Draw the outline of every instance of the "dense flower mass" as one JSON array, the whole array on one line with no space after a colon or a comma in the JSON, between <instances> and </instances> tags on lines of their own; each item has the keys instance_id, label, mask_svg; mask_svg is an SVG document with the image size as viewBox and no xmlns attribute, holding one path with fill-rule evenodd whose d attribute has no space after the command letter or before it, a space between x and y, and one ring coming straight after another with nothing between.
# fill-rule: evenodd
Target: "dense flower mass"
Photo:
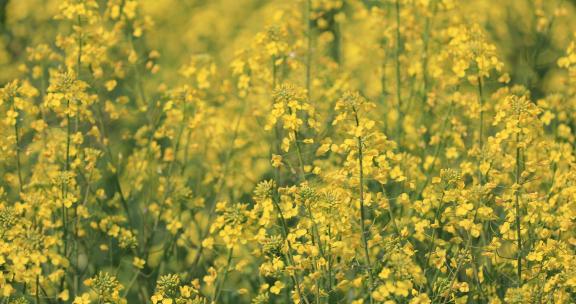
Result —
<instances>
[{"instance_id":1,"label":"dense flower mass","mask_svg":"<svg viewBox=\"0 0 576 304\"><path fill-rule=\"evenodd\" d=\"M166 304L203 303L379 303L436 304L459 303L576 303L576 9L575 1L550 0L478 1L451 0L0 0L0 304L31 303L154 303Z\"/></svg>"}]
</instances>

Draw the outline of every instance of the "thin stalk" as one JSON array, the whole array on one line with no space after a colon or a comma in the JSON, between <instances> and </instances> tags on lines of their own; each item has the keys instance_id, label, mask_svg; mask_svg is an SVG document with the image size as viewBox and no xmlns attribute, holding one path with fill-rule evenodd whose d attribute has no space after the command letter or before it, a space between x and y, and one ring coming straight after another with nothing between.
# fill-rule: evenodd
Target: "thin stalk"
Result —
<instances>
[{"instance_id":1,"label":"thin stalk","mask_svg":"<svg viewBox=\"0 0 576 304\"><path fill-rule=\"evenodd\" d=\"M82 35L81 31L82 23L80 16L78 16L77 20L79 29L78 34L78 48L77 63L77 67L76 75L77 73L77 78L80 79L81 73L81 61L83 45Z\"/></svg>"},{"instance_id":2,"label":"thin stalk","mask_svg":"<svg viewBox=\"0 0 576 304\"><path fill-rule=\"evenodd\" d=\"M311 98L311 83L312 49L312 23L310 19L311 18L310 14L312 9L311 0L307 0L306 11L305 15L307 27L307 41L306 64L306 82L307 96L309 101Z\"/></svg>"},{"instance_id":3,"label":"thin stalk","mask_svg":"<svg viewBox=\"0 0 576 304\"><path fill-rule=\"evenodd\" d=\"M470 231L467 232L468 240L466 248L470 251L472 262L474 278L476 282L477 288L480 292L481 299L487 299L487 297L479 277L479 266L478 259L473 249L472 241L472 236ZM483 195L481 192L479 199L475 201L474 210L473 223L475 223L477 219L478 215L478 211L483 203ZM481 231L481 240L484 236L484 231Z\"/></svg>"},{"instance_id":4,"label":"thin stalk","mask_svg":"<svg viewBox=\"0 0 576 304\"><path fill-rule=\"evenodd\" d=\"M291 265L295 265L292 255L293 250L290 242L288 239L288 228L281 209L276 199L276 198L272 200L280 218L283 230L283 240L287 243L288 247L287 260ZM295 141L296 139L296 145L301 174L298 175L300 179L304 179L304 166L300 147L298 141L298 133L294 130ZM300 286L299 278L294 273L291 277L299 298L308 304L310 303L307 298L303 296ZM281 132L277 123L275 126L275 134L273 148L276 154L280 154L280 150L278 143ZM277 83L277 68L275 62L275 58L273 58L272 75L272 86L275 90ZM280 184L280 173L279 168L274 168L277 183ZM309 81L309 69L309 64L307 64L307 81ZM309 94L308 90L307 94Z\"/></svg>"},{"instance_id":5,"label":"thin stalk","mask_svg":"<svg viewBox=\"0 0 576 304\"><path fill-rule=\"evenodd\" d=\"M128 296L129 292L134 284L138 278L140 274L140 272L141 271L137 270L129 282L125 289L124 294L122 297L125 298Z\"/></svg>"},{"instance_id":6,"label":"thin stalk","mask_svg":"<svg viewBox=\"0 0 576 304\"><path fill-rule=\"evenodd\" d=\"M402 128L403 120L402 107L401 84L400 56L401 52L401 44L400 21L400 0L396 0L395 4L396 18L396 50L395 54L396 66L396 80L397 108L397 115L398 113L397 122L397 129L396 131L398 144L400 142L402 135Z\"/></svg>"},{"instance_id":7,"label":"thin stalk","mask_svg":"<svg viewBox=\"0 0 576 304\"><path fill-rule=\"evenodd\" d=\"M12 103L13 111L17 113L17 117L16 117L14 126L16 151L16 160L17 170L19 185L19 191L18 195L19 197L21 192L22 194L23 182L21 164L21 149L20 145L19 126L19 112L16 108L14 104L15 103Z\"/></svg>"},{"instance_id":8,"label":"thin stalk","mask_svg":"<svg viewBox=\"0 0 576 304\"><path fill-rule=\"evenodd\" d=\"M223 166L224 166L215 188L215 196L214 200L211 205L209 213L207 222L201 235L201 239L202 241L208 237L209 233L209 228L212 223L212 218L214 217L217 198L218 194L221 193L224 186L224 177L228 174L229 164L235 150L234 147L234 143L238 136L240 123L242 117L244 112L245 108L243 108L241 113L238 118L235 126L233 135L230 142L230 148L227 152L224 162ZM200 241L198 250L193 258L193 262L191 268L192 269L196 268L196 267L199 262L203 252L204 248ZM190 270L187 275L189 276L193 274Z\"/></svg>"},{"instance_id":9,"label":"thin stalk","mask_svg":"<svg viewBox=\"0 0 576 304\"><path fill-rule=\"evenodd\" d=\"M440 133L440 141L437 145L435 149L433 158L432 163L426 172L426 179L423 185L422 185L417 193L416 199L420 198L424 190L430 181L432 175L431 175L435 167L436 160L438 159L441 148L443 147L445 143L443 139L450 117L451 117L454 104L455 103L451 102L448 113L444 119Z\"/></svg>"},{"instance_id":10,"label":"thin stalk","mask_svg":"<svg viewBox=\"0 0 576 304\"><path fill-rule=\"evenodd\" d=\"M188 111L186 107L184 107L184 117L179 130L172 147L174 155L173 159L169 162L168 168L165 175L167 187L162 197L162 202L164 203L169 197L173 189L172 178L174 166L176 162L181 139L187 119L187 115ZM155 220L152 232L150 234L146 240L143 249L144 255L144 260L148 259L153 241L164 210L164 204L162 206Z\"/></svg>"},{"instance_id":11,"label":"thin stalk","mask_svg":"<svg viewBox=\"0 0 576 304\"><path fill-rule=\"evenodd\" d=\"M423 105L425 105L428 98L428 92L430 84L430 81L428 73L429 58L430 38L430 34L433 26L432 25L434 19L438 11L438 6L436 1L432 1L430 5L432 8L432 14L426 17L424 34L423 35L423 47L422 62L422 66L423 76L422 74L423 82Z\"/></svg>"},{"instance_id":12,"label":"thin stalk","mask_svg":"<svg viewBox=\"0 0 576 304\"><path fill-rule=\"evenodd\" d=\"M68 181L66 180L62 182L61 189L62 201L63 199L61 210L62 217L63 247L63 256L67 257L68 241L68 228L67 209L65 205L67 197L68 191ZM70 154L71 132L70 100L68 98L66 108L67 131L66 140L65 163L65 173L68 174L70 167ZM60 291L64 290L64 285L66 277L64 275L60 281Z\"/></svg>"},{"instance_id":13,"label":"thin stalk","mask_svg":"<svg viewBox=\"0 0 576 304\"><path fill-rule=\"evenodd\" d=\"M429 269L429 265L431 258L431 256L435 248L436 244L435 245L436 239L436 230L437 229L433 228L432 233L432 238L430 247L427 253L425 265L424 263L424 275L425 277ZM442 189L442 194L440 198L439 205L435 213L434 219L435 223L437 220L439 225L440 223L440 213L443 205L443 201L446 189ZM427 281L428 287L432 292L433 289L431 285L430 285L429 281Z\"/></svg>"},{"instance_id":14,"label":"thin stalk","mask_svg":"<svg viewBox=\"0 0 576 304\"><path fill-rule=\"evenodd\" d=\"M480 108L479 119L479 139L478 137L479 151L480 155L478 161L478 181L481 186L484 183L482 173L480 168L483 158L483 153L484 143L483 138L484 134L484 108L483 110L484 105L483 88L482 78L479 74L477 78L478 86L478 99Z\"/></svg>"},{"instance_id":15,"label":"thin stalk","mask_svg":"<svg viewBox=\"0 0 576 304\"><path fill-rule=\"evenodd\" d=\"M65 172L67 173L70 169L70 156L71 134L71 127L70 104L70 100L67 100L67 114L66 112L67 117L66 152ZM65 206L63 204L62 209L63 216L64 238L63 237L64 244L64 256L66 256L67 250L67 211ZM63 199L66 199L68 195L68 180L66 183L62 185L63 189Z\"/></svg>"},{"instance_id":16,"label":"thin stalk","mask_svg":"<svg viewBox=\"0 0 576 304\"><path fill-rule=\"evenodd\" d=\"M328 290L327 288L328 296L328 302L332 304L331 298L332 300L332 266L333 266L331 254L331 246L330 242L332 239L331 227L329 223L328 225L328 240L327 245L326 243L328 254L327 252L328 259L327 257L328 271Z\"/></svg>"},{"instance_id":17,"label":"thin stalk","mask_svg":"<svg viewBox=\"0 0 576 304\"><path fill-rule=\"evenodd\" d=\"M305 180L305 172L304 163L303 159L300 145L298 141L299 139L298 132L296 131L294 131L296 150L297 148L297 153L300 169L300 179L301 181Z\"/></svg>"},{"instance_id":18,"label":"thin stalk","mask_svg":"<svg viewBox=\"0 0 576 304\"><path fill-rule=\"evenodd\" d=\"M40 298L39 293L40 287L41 289L39 282L39 277L37 274L36 278L36 282L35 299L35 303L38 304L40 303Z\"/></svg>"},{"instance_id":19,"label":"thin stalk","mask_svg":"<svg viewBox=\"0 0 576 304\"><path fill-rule=\"evenodd\" d=\"M433 1L429 4L431 7L432 15L427 15L424 26L424 32L422 37L423 43L423 50L421 58L422 62L422 81L423 85L420 93L422 101L421 106L425 108L427 104L428 100L428 94L430 89L431 83L430 77L428 72L429 62L429 57L430 41L431 37L430 33L433 28L433 23L434 19L437 15L438 9L437 1ZM424 119L426 118L425 115L420 115L418 121L418 125L422 124Z\"/></svg>"},{"instance_id":20,"label":"thin stalk","mask_svg":"<svg viewBox=\"0 0 576 304\"><path fill-rule=\"evenodd\" d=\"M78 25L78 51L77 58L76 71L77 79L80 80L81 78L81 67L83 46L82 33L82 21L79 15L77 19ZM77 220L74 222L73 229L73 242L70 254L75 256L76 265L78 264L78 252L77 231L78 223L77 208L78 206L76 204L74 211L74 216ZM73 281L74 287L72 290L72 296L74 297L78 290L78 280L79 282L78 274L76 266L71 266L74 270L73 277ZM79 131L80 107L76 107L75 128L75 133ZM79 144L76 144L76 149L79 150Z\"/></svg>"},{"instance_id":21,"label":"thin stalk","mask_svg":"<svg viewBox=\"0 0 576 304\"><path fill-rule=\"evenodd\" d=\"M517 270L518 286L522 286L522 248L521 227L520 204L520 190L521 160L521 156L522 150L520 146L520 135L518 132L516 135L516 163L515 167L516 171L515 182L517 187L518 187L515 191L515 209L516 213L515 217L516 223L516 229L518 246L517 263ZM519 122L518 127L519 129Z\"/></svg>"},{"instance_id":22,"label":"thin stalk","mask_svg":"<svg viewBox=\"0 0 576 304\"><path fill-rule=\"evenodd\" d=\"M396 237L401 237L401 234L396 221L393 210L394 206L392 202L393 201L392 199L388 199L389 201L388 214L393 225L394 233L398 236ZM386 197L388 197L384 184L380 184L382 190L382 194Z\"/></svg>"},{"instance_id":23,"label":"thin stalk","mask_svg":"<svg viewBox=\"0 0 576 304\"><path fill-rule=\"evenodd\" d=\"M381 68L380 82L381 86L381 102L384 112L384 113L388 113L388 106L386 102L386 97L388 96L388 92L386 90L387 83L386 74L387 61L388 59L387 53L386 52L382 61ZM383 129L386 134L388 133L388 123L387 118L383 119ZM382 48L383 50L385 45L382 41Z\"/></svg>"},{"instance_id":24,"label":"thin stalk","mask_svg":"<svg viewBox=\"0 0 576 304\"><path fill-rule=\"evenodd\" d=\"M360 207L361 227L361 231L362 239L366 261L367 270L369 278L369 302L373 304L372 293L372 285L374 281L372 274L372 270L368 246L367 233L369 232L366 230L365 223L366 217L365 213L364 198L364 192L363 185L364 187L363 164L363 160L362 135L357 137L358 150L359 176L359 185ZM360 127L359 121L358 114L355 108L353 108L355 116L356 127Z\"/></svg>"},{"instance_id":25,"label":"thin stalk","mask_svg":"<svg viewBox=\"0 0 576 304\"><path fill-rule=\"evenodd\" d=\"M299 181L304 181L306 179L305 174L304 164L301 147L299 142L300 136L298 131L294 129L293 134L293 135L295 139L295 144L297 152L298 162L299 160L300 173L297 177L301 180ZM293 115L292 109L289 108L289 113Z\"/></svg>"},{"instance_id":26,"label":"thin stalk","mask_svg":"<svg viewBox=\"0 0 576 304\"><path fill-rule=\"evenodd\" d=\"M293 249L290 241L288 238L289 230L285 218L281 209L278 201L279 199L279 195L276 188L276 193L273 198L272 201L275 208L278 213L278 217L280 218L280 224L281 222L283 240L285 241L288 247L287 254L286 253L287 260L291 266L295 267L295 263L292 254ZM303 296L302 292L300 288L300 284L298 276L295 274L290 276L298 294L299 298L305 302L306 304L310 304L307 298Z\"/></svg>"},{"instance_id":27,"label":"thin stalk","mask_svg":"<svg viewBox=\"0 0 576 304\"><path fill-rule=\"evenodd\" d=\"M273 143L270 150L271 150L271 154L273 153L277 155L280 155L280 137L281 131L279 127L277 122L274 127L274 136ZM277 84L277 68L275 62L276 60L275 55L272 59L272 90L273 92L276 88ZM278 184L281 184L280 168L275 166L274 171L275 180L276 180Z\"/></svg>"},{"instance_id":28,"label":"thin stalk","mask_svg":"<svg viewBox=\"0 0 576 304\"><path fill-rule=\"evenodd\" d=\"M470 250L473 268L473 272L477 287L480 292L480 297L481 295L482 299L487 299L484 289L480 281L479 273L478 260L472 250L472 246L471 245L469 250ZM471 243L471 238L469 235L469 243Z\"/></svg>"},{"instance_id":29,"label":"thin stalk","mask_svg":"<svg viewBox=\"0 0 576 304\"><path fill-rule=\"evenodd\" d=\"M458 277L458 273L459 273L461 268L464 263L462 261L464 260L461 257L457 263L457 266L452 275L452 277L450 281L449 288L453 288L455 282ZM450 298L448 295L446 298L442 300L441 304L448 303L450 303ZM432 299L432 303L438 303L438 301L436 300L439 295L437 295Z\"/></svg>"},{"instance_id":30,"label":"thin stalk","mask_svg":"<svg viewBox=\"0 0 576 304\"><path fill-rule=\"evenodd\" d=\"M137 63L133 64L133 65L135 80L138 92L139 93L142 104L143 105L148 103L148 108L151 109L153 108L153 99L148 100L144 87L141 73L139 67ZM132 35L130 31L127 31L128 40L130 44L132 50L135 50L134 40ZM130 23L130 27L132 26Z\"/></svg>"},{"instance_id":31,"label":"thin stalk","mask_svg":"<svg viewBox=\"0 0 576 304\"><path fill-rule=\"evenodd\" d=\"M213 303L218 303L218 300L220 296L222 289L222 287L225 283L228 274L232 259L233 255L233 248L230 248L228 254L227 259L227 263L225 267L224 272L222 279L218 285L216 287L213 296Z\"/></svg>"},{"instance_id":32,"label":"thin stalk","mask_svg":"<svg viewBox=\"0 0 576 304\"><path fill-rule=\"evenodd\" d=\"M312 211L309 204L308 206L307 204L306 209L309 217L312 223L312 245L318 247L320 254L322 258L326 259L323 248L318 227L314 219ZM316 279L316 303L320 303L320 283L318 279ZM318 267L316 267L317 260L315 256L313 259L313 270L318 272Z\"/></svg>"},{"instance_id":33,"label":"thin stalk","mask_svg":"<svg viewBox=\"0 0 576 304\"><path fill-rule=\"evenodd\" d=\"M308 206L307 204L306 209L309 217L312 222L312 237L313 246L315 242L316 243L318 247L320 253L323 258L325 257L324 253L324 249L321 241L318 226L314 220L313 214L309 204Z\"/></svg>"},{"instance_id":34,"label":"thin stalk","mask_svg":"<svg viewBox=\"0 0 576 304\"><path fill-rule=\"evenodd\" d=\"M119 196L122 207L126 214L130 228L134 228L134 224L132 219L130 210L127 199L122 189L119 176L119 165L115 160L113 156L112 150L109 143L110 142L105 139L109 138L107 130L105 126L103 117L104 117L102 109L100 104L96 107L97 115L97 119L100 126L100 130L102 130L100 141L104 147L104 151L108 159L108 163L115 168L113 175L114 181L114 185Z\"/></svg>"},{"instance_id":35,"label":"thin stalk","mask_svg":"<svg viewBox=\"0 0 576 304\"><path fill-rule=\"evenodd\" d=\"M67 104L67 124L66 153L65 172L69 171L70 167L70 153L71 133L71 125L70 106L70 102L68 99Z\"/></svg>"}]
</instances>

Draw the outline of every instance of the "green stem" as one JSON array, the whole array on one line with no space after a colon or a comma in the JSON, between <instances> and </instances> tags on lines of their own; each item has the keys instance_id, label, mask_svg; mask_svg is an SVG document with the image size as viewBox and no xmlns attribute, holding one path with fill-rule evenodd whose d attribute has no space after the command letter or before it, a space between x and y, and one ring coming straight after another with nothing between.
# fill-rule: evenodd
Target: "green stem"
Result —
<instances>
[{"instance_id":1,"label":"green stem","mask_svg":"<svg viewBox=\"0 0 576 304\"><path fill-rule=\"evenodd\" d=\"M41 289L39 282L39 277L37 274L36 278L36 282L35 299L35 303L38 304L40 303L40 298L39 293L40 287Z\"/></svg>"},{"instance_id":2,"label":"green stem","mask_svg":"<svg viewBox=\"0 0 576 304\"><path fill-rule=\"evenodd\" d=\"M222 279L216 287L213 296L213 303L218 303L218 300L220 296L222 289L222 287L225 283L227 276L229 272L229 267L230 267L233 255L233 248L230 248L228 254L227 259L227 263L225 267L224 272Z\"/></svg>"},{"instance_id":3,"label":"green stem","mask_svg":"<svg viewBox=\"0 0 576 304\"><path fill-rule=\"evenodd\" d=\"M366 214L365 216L364 195L364 188L363 163L363 159L362 136L357 136L358 152L359 174L359 185L360 207L361 229L362 240L363 244L366 261L367 271L369 279L369 302L373 304L372 293L372 287L374 280L372 274L372 269L369 252L368 243L367 231L365 226ZM358 114L355 108L353 108L355 116L356 127L360 126Z\"/></svg>"},{"instance_id":4,"label":"green stem","mask_svg":"<svg viewBox=\"0 0 576 304\"><path fill-rule=\"evenodd\" d=\"M516 135L516 174L515 181L517 189L515 189L515 211L516 229L518 246L517 263L517 268L518 286L520 287L522 284L522 248L521 227L520 204L520 190L521 160L521 156L522 150L520 146L520 135L518 132ZM519 129L519 122L518 127Z\"/></svg>"},{"instance_id":5,"label":"green stem","mask_svg":"<svg viewBox=\"0 0 576 304\"><path fill-rule=\"evenodd\" d=\"M13 111L17 113L17 117L16 117L14 126L16 151L16 162L17 170L19 185L19 191L18 195L19 197L21 192L22 193L23 186L23 182L21 164L21 149L20 145L19 126L19 112L16 108L14 104L15 103L12 103Z\"/></svg>"},{"instance_id":6,"label":"green stem","mask_svg":"<svg viewBox=\"0 0 576 304\"><path fill-rule=\"evenodd\" d=\"M434 170L436 161L438 159L441 148L444 146L444 136L450 117L451 117L454 104L455 103L451 102L448 113L444 119L440 132L439 137L440 135L440 140L437 145L435 149L433 158L432 163L426 172L426 177L425 181L418 191L417 194L416 199L419 199L423 193L431 178L433 170Z\"/></svg>"},{"instance_id":7,"label":"green stem","mask_svg":"<svg viewBox=\"0 0 576 304\"><path fill-rule=\"evenodd\" d=\"M298 174L300 181L304 181L306 179L305 174L304 163L300 145L299 141L300 137L299 133L297 130L293 130L293 135L295 139L295 145L296 147L300 170L300 174ZM292 109L289 108L289 113L293 115Z\"/></svg>"},{"instance_id":8,"label":"green stem","mask_svg":"<svg viewBox=\"0 0 576 304\"><path fill-rule=\"evenodd\" d=\"M425 265L424 263L424 276L426 276L426 274L429 269L429 265L431 258L431 256L435 248L436 244L435 245L436 239L436 229L432 227L432 238L430 247L427 253ZM434 222L438 222L440 228L440 213L443 205L443 201L446 189L442 189L442 194L439 201L439 205L435 213L434 220ZM433 291L432 287L433 286L429 285L429 290ZM430 284L428 281L426 283Z\"/></svg>"},{"instance_id":9,"label":"green stem","mask_svg":"<svg viewBox=\"0 0 576 304\"><path fill-rule=\"evenodd\" d=\"M306 82L307 96L309 101L311 98L311 82L312 48L312 23L310 19L311 18L310 14L312 9L311 0L307 0L306 11L305 15L307 27L307 43L306 66Z\"/></svg>"},{"instance_id":10,"label":"green stem","mask_svg":"<svg viewBox=\"0 0 576 304\"><path fill-rule=\"evenodd\" d=\"M274 206L279 216L282 229L282 233L283 239L286 243L288 247L287 254L286 253L287 259L291 266L295 267L295 263L292 254L293 249L290 241L288 238L289 230L285 218L278 202L279 198L279 194L276 188L275 194L272 200ZM307 298L303 296L302 292L300 288L300 284L298 276L295 274L290 276L298 294L299 298L305 302L306 304L310 304Z\"/></svg>"},{"instance_id":11,"label":"green stem","mask_svg":"<svg viewBox=\"0 0 576 304\"><path fill-rule=\"evenodd\" d=\"M399 0L396 0L395 4L396 18L396 51L395 55L396 65L396 80L397 108L397 131L396 129L398 145L400 144L402 133L403 116L402 111L401 81L400 59L401 49L401 44L400 21L400 5Z\"/></svg>"},{"instance_id":12,"label":"green stem","mask_svg":"<svg viewBox=\"0 0 576 304\"><path fill-rule=\"evenodd\" d=\"M223 165L224 167L220 176L219 176L217 184L215 188L215 196L210 208L207 222L201 234L201 239L202 241L208 237L209 233L209 228L212 223L213 218L215 213L215 209L218 196L219 193L221 193L224 186L224 177L226 177L228 170L230 161L232 157L235 150L234 147L234 143L238 137L241 118L245 109L246 108L242 108L242 114L238 118L234 129L234 133L231 139L230 144L230 148L227 152ZM198 250L194 256L191 269L195 269L199 262L203 252L204 248L200 241ZM189 276L193 274L190 270L187 275Z\"/></svg>"},{"instance_id":13,"label":"green stem","mask_svg":"<svg viewBox=\"0 0 576 304\"><path fill-rule=\"evenodd\" d=\"M481 186L484 183L481 169L480 169L483 159L484 139L483 141L484 133L484 108L483 110L484 105L483 88L482 78L479 74L477 78L478 86L478 97L480 110L479 119L479 136L478 140L479 146L479 152L480 154L478 160L478 181Z\"/></svg>"},{"instance_id":14,"label":"green stem","mask_svg":"<svg viewBox=\"0 0 576 304\"><path fill-rule=\"evenodd\" d=\"M67 175L70 170L70 156L71 134L71 127L70 104L70 100L67 100L67 122L66 155L65 172ZM67 211L65 206L65 202L63 202L62 210L63 216L64 238L63 237L64 245L64 257L67 253ZM63 183L63 199L65 200L68 195L68 181L67 178L64 185Z\"/></svg>"}]
</instances>

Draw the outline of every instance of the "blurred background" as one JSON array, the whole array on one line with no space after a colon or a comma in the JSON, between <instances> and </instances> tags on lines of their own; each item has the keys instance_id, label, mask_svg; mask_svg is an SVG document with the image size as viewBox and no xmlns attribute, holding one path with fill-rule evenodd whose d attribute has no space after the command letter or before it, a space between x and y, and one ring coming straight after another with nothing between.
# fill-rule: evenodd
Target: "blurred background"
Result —
<instances>
[{"instance_id":1,"label":"blurred background","mask_svg":"<svg viewBox=\"0 0 576 304\"><path fill-rule=\"evenodd\" d=\"M141 0L141 5L144 13L154 25L150 27L146 37L148 46L159 51L162 55L159 60L164 71L171 71L190 55L205 53L211 54L218 64L228 64L237 49L243 48L256 32L261 31L279 9L296 5L300 0ZM458 2L463 15L483 24L497 47L514 82L529 87L537 98L548 88L552 88L557 58L564 53L565 48L576 30L576 21L573 17L576 0L479 0ZM25 47L39 43L50 43L59 31L58 22L53 19L60 1L56 0L0 0L0 83L4 83L15 76L25 54ZM369 7L385 1L365 0L333 1L342 3L338 11L346 17L346 22L340 22L340 26L343 56L354 59L344 64L362 67L358 60L370 60L371 47L362 44L353 20L363 17L355 8L359 5ZM169 82L174 75L161 73L156 78ZM369 56L346 56L364 52ZM410 2L429 2L432 0L415 0Z\"/></svg>"}]
</instances>

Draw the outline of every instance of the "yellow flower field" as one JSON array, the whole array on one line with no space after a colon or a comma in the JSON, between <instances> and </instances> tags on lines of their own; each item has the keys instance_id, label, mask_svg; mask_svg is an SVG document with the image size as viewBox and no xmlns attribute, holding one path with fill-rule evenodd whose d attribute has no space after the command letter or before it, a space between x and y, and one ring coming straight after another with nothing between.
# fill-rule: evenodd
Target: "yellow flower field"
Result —
<instances>
[{"instance_id":1,"label":"yellow flower field","mask_svg":"<svg viewBox=\"0 0 576 304\"><path fill-rule=\"evenodd\" d=\"M576 303L576 1L565 0L0 0L0 304L49 303L254 303L354 303L436 303Z\"/></svg>"}]
</instances>

